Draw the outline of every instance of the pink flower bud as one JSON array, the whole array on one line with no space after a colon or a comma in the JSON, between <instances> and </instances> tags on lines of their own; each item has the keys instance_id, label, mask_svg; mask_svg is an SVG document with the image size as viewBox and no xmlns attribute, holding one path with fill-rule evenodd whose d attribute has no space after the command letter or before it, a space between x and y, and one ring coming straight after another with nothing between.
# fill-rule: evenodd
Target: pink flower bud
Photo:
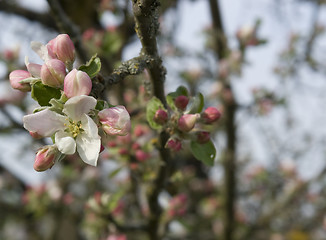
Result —
<instances>
[{"instance_id":1,"label":"pink flower bud","mask_svg":"<svg viewBox=\"0 0 326 240\"><path fill-rule=\"evenodd\" d=\"M197 133L197 139L198 143L203 144L209 141L210 139L210 133L206 131L201 131Z\"/></svg>"},{"instance_id":2,"label":"pink flower bud","mask_svg":"<svg viewBox=\"0 0 326 240\"><path fill-rule=\"evenodd\" d=\"M161 125L165 124L166 123L168 119L168 115L166 111L161 109L158 109L155 114L153 120L157 123Z\"/></svg>"},{"instance_id":3,"label":"pink flower bud","mask_svg":"<svg viewBox=\"0 0 326 240\"><path fill-rule=\"evenodd\" d=\"M130 130L131 125L130 120L130 116L128 112L124 106L118 106L106 109L105 109L99 112L98 115L100 121L102 125L103 130L108 134L112 135L116 135L123 136L128 134Z\"/></svg>"},{"instance_id":4,"label":"pink flower bud","mask_svg":"<svg viewBox=\"0 0 326 240\"><path fill-rule=\"evenodd\" d=\"M216 121L221 117L221 113L220 112L217 108L213 107L208 107L201 115L202 120L203 118L204 123L210 124Z\"/></svg>"},{"instance_id":5,"label":"pink flower bud","mask_svg":"<svg viewBox=\"0 0 326 240\"><path fill-rule=\"evenodd\" d=\"M178 139L174 139L172 138L168 140L166 144L166 148L170 149L176 152L179 152L177 151L181 150L182 146L182 144L180 140Z\"/></svg>"},{"instance_id":6,"label":"pink flower bud","mask_svg":"<svg viewBox=\"0 0 326 240\"><path fill-rule=\"evenodd\" d=\"M55 147L49 146L45 146L37 152L34 165L34 169L37 171L44 171L50 168L55 164L55 160L57 156L58 152Z\"/></svg>"},{"instance_id":7,"label":"pink flower bud","mask_svg":"<svg viewBox=\"0 0 326 240\"><path fill-rule=\"evenodd\" d=\"M140 162L143 162L147 160L148 158L149 160L150 155L147 153L141 150L136 150L135 155L136 159Z\"/></svg>"},{"instance_id":8,"label":"pink flower bud","mask_svg":"<svg viewBox=\"0 0 326 240\"><path fill-rule=\"evenodd\" d=\"M76 96L85 95L89 95L91 91L92 87L92 82L90 78L87 73L74 69L72 71L68 73L64 80L64 91L65 95L69 98Z\"/></svg>"},{"instance_id":9,"label":"pink flower bud","mask_svg":"<svg viewBox=\"0 0 326 240\"><path fill-rule=\"evenodd\" d=\"M31 74L28 72L24 70L16 70L12 72L11 72L9 76L11 86L15 89L26 92L31 90L31 88L29 83L21 83L19 82L27 78L31 77Z\"/></svg>"},{"instance_id":10,"label":"pink flower bud","mask_svg":"<svg viewBox=\"0 0 326 240\"><path fill-rule=\"evenodd\" d=\"M189 98L185 96L181 95L182 96L178 96L175 100L174 102L177 108L181 110L185 110L189 102Z\"/></svg>"},{"instance_id":11,"label":"pink flower bud","mask_svg":"<svg viewBox=\"0 0 326 240\"><path fill-rule=\"evenodd\" d=\"M66 73L66 69L64 63L61 61L56 59L52 59L47 61L42 65L41 72L41 79L43 84L53 87L59 87L63 84Z\"/></svg>"},{"instance_id":12,"label":"pink flower bud","mask_svg":"<svg viewBox=\"0 0 326 240\"><path fill-rule=\"evenodd\" d=\"M184 114L183 117L182 115L178 121L178 129L183 132L187 132L191 131L194 127L198 116L196 115L198 114Z\"/></svg>"},{"instance_id":13,"label":"pink flower bud","mask_svg":"<svg viewBox=\"0 0 326 240\"><path fill-rule=\"evenodd\" d=\"M61 34L56 37L56 38L51 40L47 45L48 51L50 56L52 57L56 56L56 57L67 65L67 67L72 66L73 63L75 59L75 48L73 43L70 38L67 34Z\"/></svg>"}]
</instances>

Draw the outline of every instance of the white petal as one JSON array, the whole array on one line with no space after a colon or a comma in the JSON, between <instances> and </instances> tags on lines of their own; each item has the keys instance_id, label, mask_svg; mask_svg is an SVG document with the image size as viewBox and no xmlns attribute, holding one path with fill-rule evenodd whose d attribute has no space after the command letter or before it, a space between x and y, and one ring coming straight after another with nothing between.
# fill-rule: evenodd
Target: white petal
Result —
<instances>
[{"instance_id":1,"label":"white petal","mask_svg":"<svg viewBox=\"0 0 326 240\"><path fill-rule=\"evenodd\" d=\"M33 132L37 133L42 136L47 137L48 137L52 135L57 131L64 128L64 124L66 121L66 117L63 116L52 111L48 109L45 109L45 110L35 113L27 115L23 117L24 127L26 129L31 132Z\"/></svg>"},{"instance_id":2,"label":"white petal","mask_svg":"<svg viewBox=\"0 0 326 240\"><path fill-rule=\"evenodd\" d=\"M99 138L98 132L98 128L94 121L88 116L89 115L84 114L81 119L82 129L84 130L86 135L91 138Z\"/></svg>"},{"instance_id":3,"label":"white petal","mask_svg":"<svg viewBox=\"0 0 326 240\"><path fill-rule=\"evenodd\" d=\"M97 102L95 98L90 96L82 95L80 96L76 96L71 98L65 103L63 112L66 113L72 120L77 121L81 120L81 118L85 113L89 113L91 109L95 109Z\"/></svg>"},{"instance_id":4,"label":"white petal","mask_svg":"<svg viewBox=\"0 0 326 240\"><path fill-rule=\"evenodd\" d=\"M28 57L26 55L25 60L25 64L29 73L34 77L36 78L40 78L40 74L42 65L33 63L29 63Z\"/></svg>"},{"instance_id":5,"label":"white petal","mask_svg":"<svg viewBox=\"0 0 326 240\"><path fill-rule=\"evenodd\" d=\"M51 59L49 56L47 47L41 43L40 42L32 41L31 43L31 47L33 51L37 53L43 61L47 61L47 60Z\"/></svg>"},{"instance_id":6,"label":"white petal","mask_svg":"<svg viewBox=\"0 0 326 240\"><path fill-rule=\"evenodd\" d=\"M58 131L55 135L55 143L57 146L59 151L65 154L74 154L76 150L76 143L73 137L71 137L71 135L63 131Z\"/></svg>"},{"instance_id":7,"label":"white petal","mask_svg":"<svg viewBox=\"0 0 326 240\"><path fill-rule=\"evenodd\" d=\"M85 133L78 135L76 140L77 146L77 150L79 154L79 155L84 162L93 166L96 166L100 150L101 142L100 138L94 138L90 137Z\"/></svg>"}]
</instances>

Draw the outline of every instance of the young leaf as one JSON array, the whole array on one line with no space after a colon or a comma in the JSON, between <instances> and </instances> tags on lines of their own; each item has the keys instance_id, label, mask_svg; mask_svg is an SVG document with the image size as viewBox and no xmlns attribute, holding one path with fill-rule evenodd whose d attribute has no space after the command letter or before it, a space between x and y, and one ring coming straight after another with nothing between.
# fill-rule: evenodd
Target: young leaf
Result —
<instances>
[{"instance_id":1,"label":"young leaf","mask_svg":"<svg viewBox=\"0 0 326 240\"><path fill-rule=\"evenodd\" d=\"M32 98L38 102L40 106L50 106L50 105L49 101L53 98L59 99L61 95L60 89L50 87L50 86L45 85L40 82L37 82L32 85L31 94Z\"/></svg>"},{"instance_id":2,"label":"young leaf","mask_svg":"<svg viewBox=\"0 0 326 240\"><path fill-rule=\"evenodd\" d=\"M214 161L216 154L216 150L214 144L210 141L204 144L201 144L195 141L191 141L190 148L191 151L195 158L201 161L205 164L209 166L213 166L214 165Z\"/></svg>"},{"instance_id":3,"label":"young leaf","mask_svg":"<svg viewBox=\"0 0 326 240\"><path fill-rule=\"evenodd\" d=\"M190 114L199 113L203 110L204 104L204 98L202 94L200 93L198 93L197 96L192 99L192 101L190 109L188 113Z\"/></svg>"},{"instance_id":4,"label":"young leaf","mask_svg":"<svg viewBox=\"0 0 326 240\"><path fill-rule=\"evenodd\" d=\"M95 77L97 75L101 68L101 62L99 58L95 54L86 64L79 67L79 70L86 72L89 76L91 78Z\"/></svg>"},{"instance_id":5,"label":"young leaf","mask_svg":"<svg viewBox=\"0 0 326 240\"><path fill-rule=\"evenodd\" d=\"M153 129L159 129L162 127L161 125L157 123L153 120L156 112L159 109L165 109L163 105L159 99L155 97L154 97L148 102L146 110L146 117L149 124Z\"/></svg>"}]
</instances>

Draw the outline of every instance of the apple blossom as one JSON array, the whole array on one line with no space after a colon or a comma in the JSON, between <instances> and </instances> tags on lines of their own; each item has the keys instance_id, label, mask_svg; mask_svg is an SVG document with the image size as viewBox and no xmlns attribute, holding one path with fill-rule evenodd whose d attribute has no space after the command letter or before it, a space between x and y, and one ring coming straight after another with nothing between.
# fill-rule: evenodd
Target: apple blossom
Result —
<instances>
[{"instance_id":1,"label":"apple blossom","mask_svg":"<svg viewBox=\"0 0 326 240\"><path fill-rule=\"evenodd\" d=\"M71 97L64 105L63 110L64 116L48 109L35 113L24 116L23 120L25 129L45 137L49 137L55 134L55 144L60 152L68 155L73 154L77 151L84 162L96 167L101 146L101 142L97 126L93 120L87 115L91 110L95 108L97 102L95 98L89 96L81 95L82 96Z\"/></svg>"},{"instance_id":2,"label":"apple blossom","mask_svg":"<svg viewBox=\"0 0 326 240\"><path fill-rule=\"evenodd\" d=\"M32 77L31 75L28 71L22 70L15 70L11 72L9 76L11 87L12 85L12 88L25 92L32 90L29 83L21 83L19 82L25 79Z\"/></svg>"},{"instance_id":3,"label":"apple blossom","mask_svg":"<svg viewBox=\"0 0 326 240\"><path fill-rule=\"evenodd\" d=\"M73 69L72 71L68 73L64 80L64 91L65 95L69 98L76 96L83 95L87 95L91 92L92 86L92 82L90 78L86 72L80 71L76 69Z\"/></svg>"},{"instance_id":4,"label":"apple blossom","mask_svg":"<svg viewBox=\"0 0 326 240\"><path fill-rule=\"evenodd\" d=\"M61 61L56 59L52 59L47 61L42 65L41 72L41 79L43 84L53 87L59 87L63 84L66 73L66 69L64 63Z\"/></svg>"},{"instance_id":5,"label":"apple blossom","mask_svg":"<svg viewBox=\"0 0 326 240\"><path fill-rule=\"evenodd\" d=\"M101 111L98 113L99 119L102 125L103 130L108 134L111 135L115 135L124 136L128 134L130 130L131 125L130 120L130 116L128 112L124 106L118 106L106 109L105 109Z\"/></svg>"}]
</instances>

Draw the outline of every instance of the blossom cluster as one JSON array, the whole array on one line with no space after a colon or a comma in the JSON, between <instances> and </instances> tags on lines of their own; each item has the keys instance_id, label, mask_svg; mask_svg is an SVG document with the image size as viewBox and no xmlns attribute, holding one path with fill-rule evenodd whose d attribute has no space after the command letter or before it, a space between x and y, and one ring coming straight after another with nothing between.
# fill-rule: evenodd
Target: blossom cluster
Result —
<instances>
[{"instance_id":1,"label":"blossom cluster","mask_svg":"<svg viewBox=\"0 0 326 240\"><path fill-rule=\"evenodd\" d=\"M130 129L130 118L129 114L124 106L107 107L110 105L103 101L99 101L90 95L92 88L92 79L88 73L79 69L73 68L76 55L74 45L70 38L67 34L61 34L44 45L37 42L32 42L31 47L44 61L43 65L30 63L26 57L25 62L27 70L16 70L10 73L9 77L12 88L25 92L32 91L32 96L41 106L23 118L24 128L28 130L32 136L36 138L51 137L53 141L53 145L44 146L37 152L34 167L35 171L43 171L49 169L58 161L64 158L65 155L70 155L77 152L83 161L93 166L97 165L98 157L102 147L102 139L105 139L107 135L118 135L122 136L127 135Z\"/></svg>"},{"instance_id":2,"label":"blossom cluster","mask_svg":"<svg viewBox=\"0 0 326 240\"><path fill-rule=\"evenodd\" d=\"M207 130L205 130L205 126L210 125L214 123L220 119L221 115L220 111L214 107L208 107L200 113L192 113L191 107L189 101L191 97L184 95L179 95L171 98L170 106L172 106L173 111L169 111L165 109L160 107L155 113L153 120L156 124L160 125L167 129L171 136L167 142L166 147L176 152L182 149L183 141L189 139L199 144L204 144L210 141L210 132Z\"/></svg>"}]
</instances>

